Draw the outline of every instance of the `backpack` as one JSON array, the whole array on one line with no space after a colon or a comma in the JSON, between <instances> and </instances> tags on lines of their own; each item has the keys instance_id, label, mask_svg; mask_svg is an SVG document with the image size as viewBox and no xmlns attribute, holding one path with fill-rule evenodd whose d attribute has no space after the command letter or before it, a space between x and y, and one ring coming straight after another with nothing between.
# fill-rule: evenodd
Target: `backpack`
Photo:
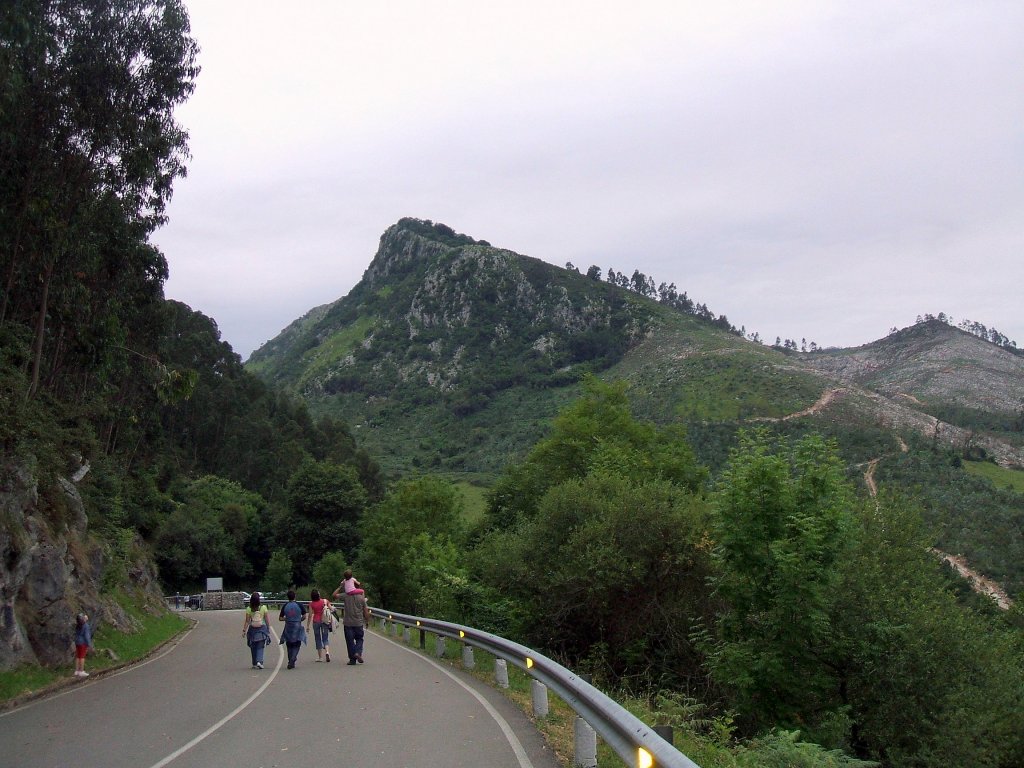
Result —
<instances>
[{"instance_id":1,"label":"backpack","mask_svg":"<svg viewBox=\"0 0 1024 768\"><path fill-rule=\"evenodd\" d=\"M250 627L260 628L264 625L263 615L264 617L263 606L260 606L257 610L251 613Z\"/></svg>"},{"instance_id":2,"label":"backpack","mask_svg":"<svg viewBox=\"0 0 1024 768\"><path fill-rule=\"evenodd\" d=\"M335 617L333 612L333 608L325 599L322 614L322 624L326 625L329 631L334 631Z\"/></svg>"}]
</instances>

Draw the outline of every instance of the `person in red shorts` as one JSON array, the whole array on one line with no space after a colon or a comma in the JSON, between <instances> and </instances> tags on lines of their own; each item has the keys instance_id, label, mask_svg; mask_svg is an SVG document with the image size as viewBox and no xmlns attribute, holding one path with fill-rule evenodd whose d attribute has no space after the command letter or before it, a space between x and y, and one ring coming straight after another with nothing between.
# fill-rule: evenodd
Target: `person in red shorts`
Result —
<instances>
[{"instance_id":1,"label":"person in red shorts","mask_svg":"<svg viewBox=\"0 0 1024 768\"><path fill-rule=\"evenodd\" d=\"M87 677L89 673L84 670L84 666L85 660L88 650L92 645L92 635L88 615L83 612L76 615L75 648L75 677Z\"/></svg>"}]
</instances>

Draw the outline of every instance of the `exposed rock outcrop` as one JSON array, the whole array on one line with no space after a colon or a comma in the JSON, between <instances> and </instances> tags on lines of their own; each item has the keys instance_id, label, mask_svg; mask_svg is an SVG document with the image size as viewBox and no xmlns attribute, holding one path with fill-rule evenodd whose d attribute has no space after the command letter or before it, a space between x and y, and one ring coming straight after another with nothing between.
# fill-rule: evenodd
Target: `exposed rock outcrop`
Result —
<instances>
[{"instance_id":1,"label":"exposed rock outcrop","mask_svg":"<svg viewBox=\"0 0 1024 768\"><path fill-rule=\"evenodd\" d=\"M61 477L50 494L40 494L39 480L29 463L9 460L0 466L0 669L8 669L28 662L51 666L69 662L73 647L74 619L79 610L89 613L94 630L105 623L129 631L134 623L115 602L100 595L107 546L88 535L88 517L81 497L73 481ZM131 584L152 596L154 606L159 604L159 591L153 567L145 556L126 564Z\"/></svg>"}]
</instances>

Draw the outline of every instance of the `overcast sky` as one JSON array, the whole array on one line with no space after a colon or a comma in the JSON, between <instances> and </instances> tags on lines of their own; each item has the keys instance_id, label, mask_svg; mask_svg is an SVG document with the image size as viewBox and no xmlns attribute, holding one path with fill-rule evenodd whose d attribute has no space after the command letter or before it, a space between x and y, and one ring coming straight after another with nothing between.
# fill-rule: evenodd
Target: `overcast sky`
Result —
<instances>
[{"instance_id":1,"label":"overcast sky","mask_svg":"<svg viewBox=\"0 0 1024 768\"><path fill-rule=\"evenodd\" d=\"M177 182L167 225L154 237L171 264L165 293L216 319L223 336L243 358L308 310L346 295L369 265L384 230L404 215L443 222L459 232L555 264L641 272L677 287L749 331L838 347L868 343L930 311L983 322L1024 345L1024 4L1020 0L801 2L447 0L443 2L316 0L186 0L202 66L195 93L177 116L192 138L188 177Z\"/></svg>"}]
</instances>

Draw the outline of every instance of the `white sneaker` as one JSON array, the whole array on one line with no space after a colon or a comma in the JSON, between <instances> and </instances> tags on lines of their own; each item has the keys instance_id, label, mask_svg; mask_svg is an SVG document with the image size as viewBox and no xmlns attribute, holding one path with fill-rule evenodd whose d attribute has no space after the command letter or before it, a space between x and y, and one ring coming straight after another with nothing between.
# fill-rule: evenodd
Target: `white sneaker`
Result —
<instances>
[{"instance_id":1,"label":"white sneaker","mask_svg":"<svg viewBox=\"0 0 1024 768\"><path fill-rule=\"evenodd\" d=\"M259 669L263 669L264 667L263 663L262 662L258 662L256 665L256 668Z\"/></svg>"},{"instance_id":2,"label":"white sneaker","mask_svg":"<svg viewBox=\"0 0 1024 768\"><path fill-rule=\"evenodd\" d=\"M78 670L80 671L75 671L74 675L77 677L86 677L90 674L82 670Z\"/></svg>"}]
</instances>

